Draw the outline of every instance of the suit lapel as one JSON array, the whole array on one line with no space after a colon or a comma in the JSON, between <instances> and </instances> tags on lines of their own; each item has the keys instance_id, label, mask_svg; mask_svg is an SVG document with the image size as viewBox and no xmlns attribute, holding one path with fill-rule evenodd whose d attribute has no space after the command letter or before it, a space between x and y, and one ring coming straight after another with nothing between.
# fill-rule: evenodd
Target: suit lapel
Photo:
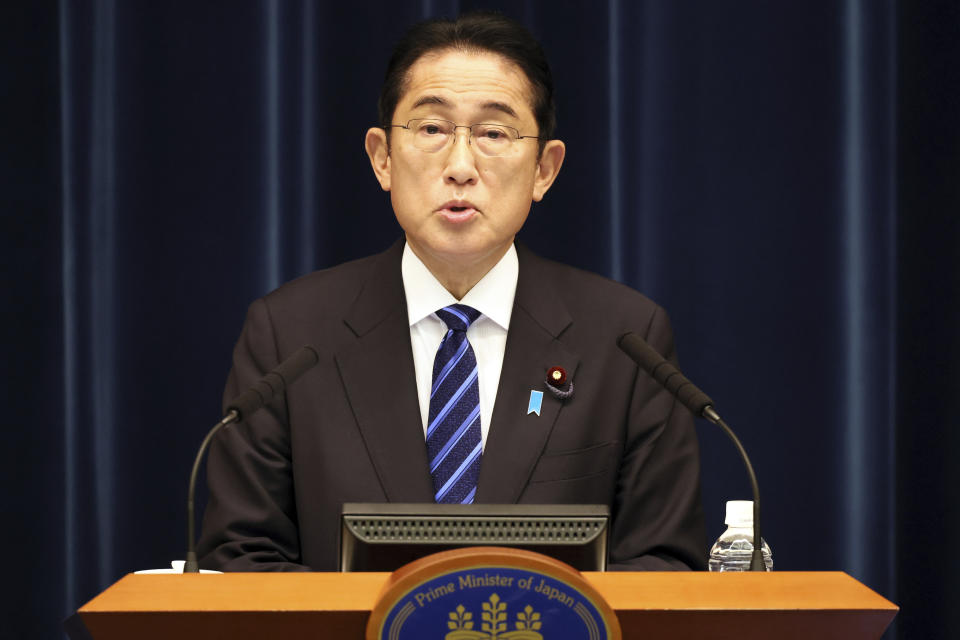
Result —
<instances>
[{"instance_id":1,"label":"suit lapel","mask_svg":"<svg viewBox=\"0 0 960 640\"><path fill-rule=\"evenodd\" d=\"M355 303L345 318L345 322L357 336L356 341L339 351L335 356L345 389L364 441L388 501L393 502L433 502L433 491L426 456L415 378L408 320L400 264L403 248L402 238L376 262Z\"/></svg>"},{"instance_id":2,"label":"suit lapel","mask_svg":"<svg viewBox=\"0 0 960 640\"><path fill-rule=\"evenodd\" d=\"M554 281L547 275L548 263L518 244L519 277L496 401L481 465L476 501L488 503L513 503L518 500L544 448L564 403L550 393L545 384L546 370L553 366L562 366L572 378L579 362L579 356L569 351L558 339L573 320L562 303ZM527 412L531 391L543 391L543 398L540 416Z\"/></svg>"}]
</instances>

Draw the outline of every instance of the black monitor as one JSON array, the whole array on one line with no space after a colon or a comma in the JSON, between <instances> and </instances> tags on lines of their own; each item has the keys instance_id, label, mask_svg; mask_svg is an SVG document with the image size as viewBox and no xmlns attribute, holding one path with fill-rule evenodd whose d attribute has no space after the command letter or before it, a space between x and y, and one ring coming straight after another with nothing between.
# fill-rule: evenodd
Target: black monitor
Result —
<instances>
[{"instance_id":1,"label":"black monitor","mask_svg":"<svg viewBox=\"0 0 960 640\"><path fill-rule=\"evenodd\" d=\"M496 546L520 548L541 553L563 561L581 571L606 571L609 510L606 505L532 505L454 504L348 503L343 505L340 550L340 570L345 572L366 571L393 571L408 563L432 553L469 546Z\"/></svg>"}]
</instances>

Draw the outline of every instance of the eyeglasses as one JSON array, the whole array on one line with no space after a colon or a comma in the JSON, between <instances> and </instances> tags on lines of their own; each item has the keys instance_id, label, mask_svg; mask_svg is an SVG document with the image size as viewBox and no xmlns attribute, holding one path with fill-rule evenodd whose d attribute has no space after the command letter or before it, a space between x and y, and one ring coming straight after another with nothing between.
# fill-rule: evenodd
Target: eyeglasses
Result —
<instances>
[{"instance_id":1,"label":"eyeglasses","mask_svg":"<svg viewBox=\"0 0 960 640\"><path fill-rule=\"evenodd\" d=\"M458 125L450 121L438 119L411 119L405 125L393 124L388 126L392 128L401 128L411 132L414 147L422 151L430 153L439 152L450 144L455 138L457 128L467 128L470 132L468 142L483 154L492 157L506 156L513 152L515 142L524 139L540 139L536 136L522 136L516 128L504 125L488 123L480 123L469 125ZM475 139L477 145L472 145Z\"/></svg>"}]
</instances>

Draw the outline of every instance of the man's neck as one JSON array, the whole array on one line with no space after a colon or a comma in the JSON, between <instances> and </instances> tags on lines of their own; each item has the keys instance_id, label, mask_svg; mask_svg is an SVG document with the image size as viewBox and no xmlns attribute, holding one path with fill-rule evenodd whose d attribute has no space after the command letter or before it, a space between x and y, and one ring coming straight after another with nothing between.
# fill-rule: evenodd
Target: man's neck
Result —
<instances>
[{"instance_id":1,"label":"man's neck","mask_svg":"<svg viewBox=\"0 0 960 640\"><path fill-rule=\"evenodd\" d=\"M446 290L459 301L504 257L511 244L508 244L501 249L471 261L455 260L447 260L420 250L407 240L408 244L413 252Z\"/></svg>"}]
</instances>

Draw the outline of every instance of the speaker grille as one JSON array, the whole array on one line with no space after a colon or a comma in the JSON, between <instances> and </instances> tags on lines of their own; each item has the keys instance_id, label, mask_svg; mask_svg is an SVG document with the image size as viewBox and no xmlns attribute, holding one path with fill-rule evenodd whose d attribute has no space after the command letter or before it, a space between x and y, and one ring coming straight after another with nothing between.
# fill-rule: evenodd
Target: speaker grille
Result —
<instances>
[{"instance_id":1,"label":"speaker grille","mask_svg":"<svg viewBox=\"0 0 960 640\"><path fill-rule=\"evenodd\" d=\"M390 516L345 517L345 523L356 537L367 543L394 543L398 542L444 544L556 544L587 543L604 531L606 519L588 517L572 519L568 517L563 518L535 517L524 518L510 517L499 518L439 517L432 518L414 517Z\"/></svg>"}]
</instances>

